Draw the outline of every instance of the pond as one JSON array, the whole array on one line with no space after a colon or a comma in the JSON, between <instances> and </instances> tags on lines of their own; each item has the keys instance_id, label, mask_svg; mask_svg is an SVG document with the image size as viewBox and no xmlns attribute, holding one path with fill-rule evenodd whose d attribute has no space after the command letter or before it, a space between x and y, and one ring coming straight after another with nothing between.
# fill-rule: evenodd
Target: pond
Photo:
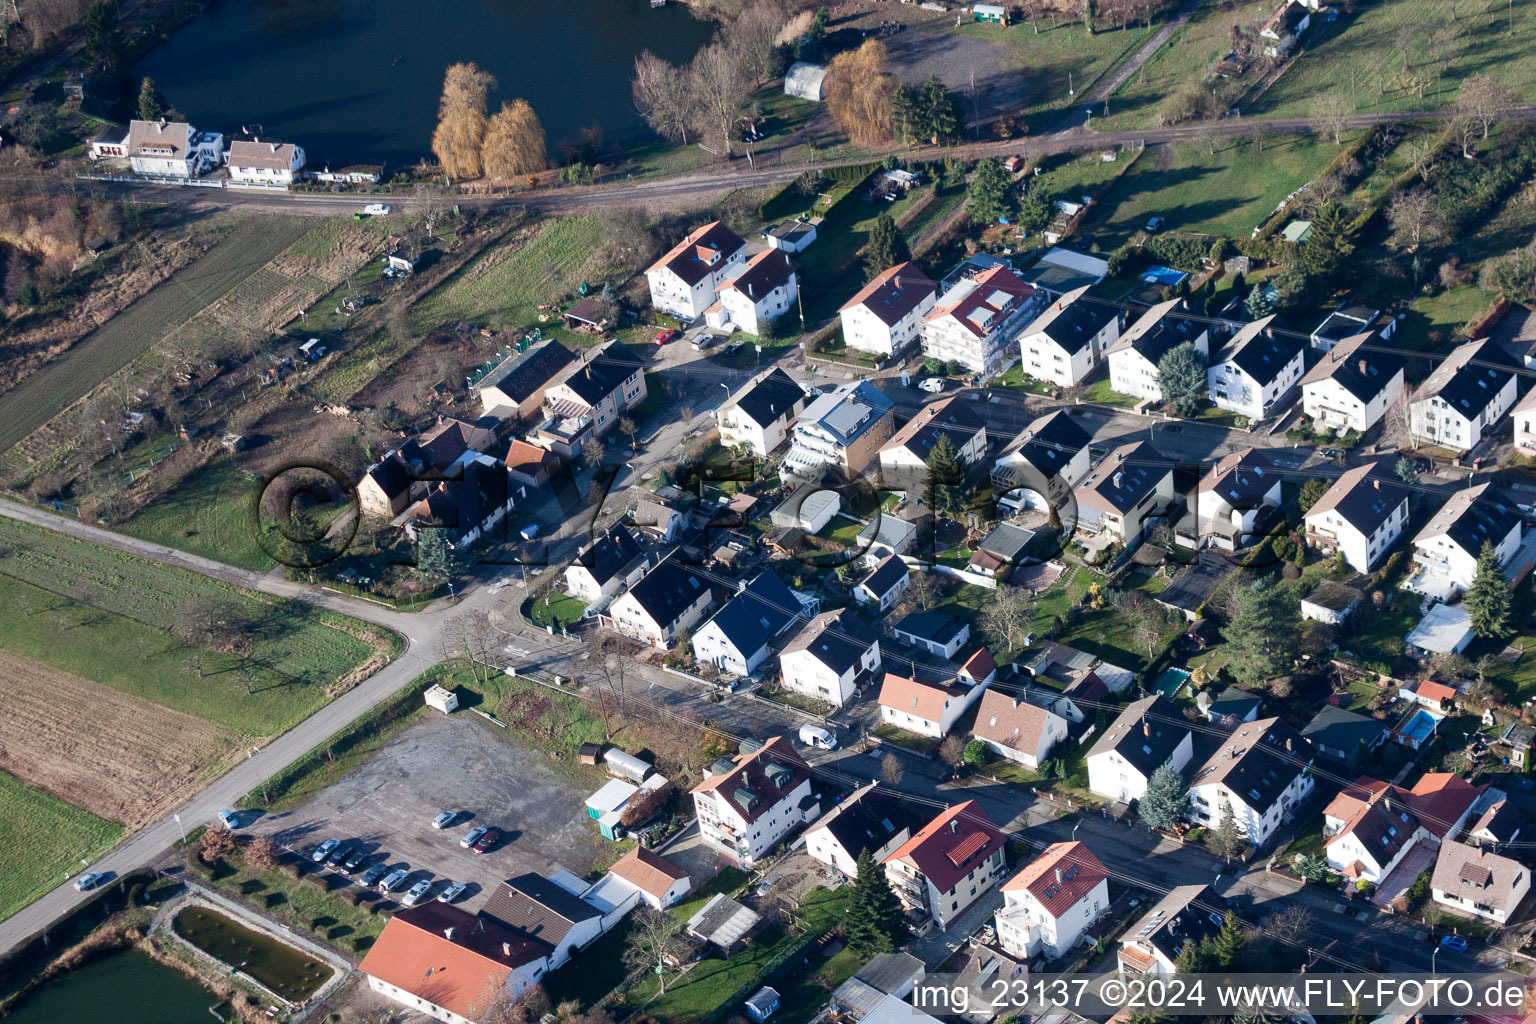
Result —
<instances>
[{"instance_id":1,"label":"pond","mask_svg":"<svg viewBox=\"0 0 1536 1024\"><path fill-rule=\"evenodd\" d=\"M647 0L584 0L580 3L508 0L423 5L417 0L251 0L215 3L143 59L132 73L153 77L171 105L196 126L227 133L258 125L266 135L303 145L313 166L364 163L412 164L428 154L444 72L455 61L473 61L496 77L500 87L491 94L491 110L518 96L528 100L542 120L552 153L558 155L561 139L576 139L584 126L600 126L605 142L628 145L651 137L632 105L630 86L634 58L645 48L674 63L688 60L709 38L715 25L695 18L682 3L652 10Z\"/></svg>"},{"instance_id":2,"label":"pond","mask_svg":"<svg viewBox=\"0 0 1536 1024\"><path fill-rule=\"evenodd\" d=\"M178 913L173 922L175 932L186 941L255 979L277 994L292 1002L303 1001L324 985L334 972L331 967L264 933L255 931L205 907L189 906Z\"/></svg>"},{"instance_id":3,"label":"pond","mask_svg":"<svg viewBox=\"0 0 1536 1024\"><path fill-rule=\"evenodd\" d=\"M7 1024L95 1024L109 1020L114 1024L209 1024L209 1008L220 1002L215 995L185 976L138 951L125 951L99 959L38 990L6 1018Z\"/></svg>"}]
</instances>

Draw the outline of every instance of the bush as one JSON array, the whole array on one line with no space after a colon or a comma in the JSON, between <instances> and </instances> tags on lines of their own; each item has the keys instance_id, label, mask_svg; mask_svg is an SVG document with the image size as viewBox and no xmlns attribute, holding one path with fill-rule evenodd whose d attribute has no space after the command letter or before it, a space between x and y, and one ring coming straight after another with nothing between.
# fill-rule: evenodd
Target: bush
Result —
<instances>
[{"instance_id":1,"label":"bush","mask_svg":"<svg viewBox=\"0 0 1536 1024\"><path fill-rule=\"evenodd\" d=\"M991 760L991 749L985 741L978 739L972 739L965 747L963 756L965 764L974 767L980 767L985 765Z\"/></svg>"}]
</instances>

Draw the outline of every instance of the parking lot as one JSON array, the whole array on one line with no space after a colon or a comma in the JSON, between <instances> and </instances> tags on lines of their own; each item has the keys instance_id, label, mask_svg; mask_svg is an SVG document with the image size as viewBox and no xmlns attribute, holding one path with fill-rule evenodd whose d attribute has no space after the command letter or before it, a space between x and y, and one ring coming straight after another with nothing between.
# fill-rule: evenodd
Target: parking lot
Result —
<instances>
[{"instance_id":1,"label":"parking lot","mask_svg":"<svg viewBox=\"0 0 1536 1024\"><path fill-rule=\"evenodd\" d=\"M428 878L435 882L427 896L435 897L450 880L469 885L458 903L474 910L501 880L526 872L549 874L562 868L586 876L603 842L586 818L584 800L606 777L597 769L554 767L543 753L464 713L450 717L432 717L408 729L359 770L296 810L259 819L250 828L305 856L330 837L368 851L368 862L411 869L411 883ZM460 847L460 838L475 826L497 828L503 837L483 855ZM432 818L446 809L460 812L456 821L443 831L432 828Z\"/></svg>"}]
</instances>

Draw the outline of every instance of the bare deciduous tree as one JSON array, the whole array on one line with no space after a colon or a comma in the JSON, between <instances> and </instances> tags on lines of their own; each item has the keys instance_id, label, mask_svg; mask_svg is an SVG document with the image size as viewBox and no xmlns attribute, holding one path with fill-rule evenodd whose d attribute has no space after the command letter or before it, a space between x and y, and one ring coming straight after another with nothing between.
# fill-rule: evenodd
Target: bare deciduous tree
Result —
<instances>
[{"instance_id":1,"label":"bare deciduous tree","mask_svg":"<svg viewBox=\"0 0 1536 1024\"><path fill-rule=\"evenodd\" d=\"M654 973L658 980L659 992L666 993L666 970L675 953L678 922L669 915L649 907L637 908L631 917L626 945L622 957L623 964L631 971Z\"/></svg>"},{"instance_id":2,"label":"bare deciduous tree","mask_svg":"<svg viewBox=\"0 0 1536 1024\"><path fill-rule=\"evenodd\" d=\"M439 109L439 122L432 139L432 150L447 175L453 178L469 178L480 174L481 152L487 126L487 94L496 84L495 78L471 62L453 64L447 69Z\"/></svg>"},{"instance_id":3,"label":"bare deciduous tree","mask_svg":"<svg viewBox=\"0 0 1536 1024\"><path fill-rule=\"evenodd\" d=\"M503 105L486 126L481 158L484 173L493 180L504 180L529 175L545 169L548 163L545 133L537 116L526 100L519 98Z\"/></svg>"},{"instance_id":4,"label":"bare deciduous tree","mask_svg":"<svg viewBox=\"0 0 1536 1024\"><path fill-rule=\"evenodd\" d=\"M653 130L666 139L687 145L691 129L691 74L688 69L675 66L646 50L635 59L635 73L632 83L632 95L637 110Z\"/></svg>"},{"instance_id":5,"label":"bare deciduous tree","mask_svg":"<svg viewBox=\"0 0 1536 1024\"><path fill-rule=\"evenodd\" d=\"M1458 111L1481 126L1483 139L1487 139L1492 125L1503 110L1519 105L1519 99L1513 91L1487 73L1478 73L1465 80L1460 89L1457 106Z\"/></svg>"},{"instance_id":6,"label":"bare deciduous tree","mask_svg":"<svg viewBox=\"0 0 1536 1024\"><path fill-rule=\"evenodd\" d=\"M1331 137L1335 145L1342 145L1342 135L1347 126L1347 120L1350 109L1350 100L1338 93L1327 93L1314 99L1311 106L1311 116L1321 134Z\"/></svg>"},{"instance_id":7,"label":"bare deciduous tree","mask_svg":"<svg viewBox=\"0 0 1536 1024\"><path fill-rule=\"evenodd\" d=\"M1413 188L1397 193L1390 202L1386 212L1394 233L1407 242L1409 251L1413 252L1418 250L1423 241L1432 240L1440 234L1444 224L1438 216L1434 194L1425 188Z\"/></svg>"},{"instance_id":8,"label":"bare deciduous tree","mask_svg":"<svg viewBox=\"0 0 1536 1024\"><path fill-rule=\"evenodd\" d=\"M980 611L978 625L983 634L995 645L1012 652L1033 621L1034 603L1027 591L1020 587L1000 584L994 593L986 599Z\"/></svg>"},{"instance_id":9,"label":"bare deciduous tree","mask_svg":"<svg viewBox=\"0 0 1536 1024\"><path fill-rule=\"evenodd\" d=\"M692 105L695 129L718 145L720 154L729 157L733 152L733 132L739 117L754 89L752 71L743 64L739 53L718 39L700 50L691 64Z\"/></svg>"},{"instance_id":10,"label":"bare deciduous tree","mask_svg":"<svg viewBox=\"0 0 1536 1024\"><path fill-rule=\"evenodd\" d=\"M904 767L898 757L893 753L886 753L881 761L881 776L883 781L893 786L898 785L904 777Z\"/></svg>"},{"instance_id":11,"label":"bare deciduous tree","mask_svg":"<svg viewBox=\"0 0 1536 1024\"><path fill-rule=\"evenodd\" d=\"M751 71L758 87L776 74L779 68L776 40L785 25L786 15L784 7L780 0L761 0L727 23L722 33L722 40L735 51L740 62Z\"/></svg>"}]
</instances>

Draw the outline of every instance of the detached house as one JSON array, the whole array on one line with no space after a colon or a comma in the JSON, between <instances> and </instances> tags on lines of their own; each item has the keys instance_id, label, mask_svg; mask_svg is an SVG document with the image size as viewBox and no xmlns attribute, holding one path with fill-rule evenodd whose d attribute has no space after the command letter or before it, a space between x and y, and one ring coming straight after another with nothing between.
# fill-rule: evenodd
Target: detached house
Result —
<instances>
[{"instance_id":1,"label":"detached house","mask_svg":"<svg viewBox=\"0 0 1536 1024\"><path fill-rule=\"evenodd\" d=\"M291 185L298 177L305 164L305 154L303 148L290 143L273 143L256 140L232 142L226 163L231 180L245 183L262 184Z\"/></svg>"},{"instance_id":2,"label":"detached house","mask_svg":"<svg viewBox=\"0 0 1536 1024\"><path fill-rule=\"evenodd\" d=\"M1264 461L1251 447L1221 457L1201 479L1195 499L1194 517L1178 524L1176 539L1197 550L1214 545L1230 551L1249 545L1271 520L1283 518L1277 514L1281 504L1281 475L1264 465Z\"/></svg>"},{"instance_id":3,"label":"detached house","mask_svg":"<svg viewBox=\"0 0 1536 1024\"><path fill-rule=\"evenodd\" d=\"M1185 308L1184 300L1176 298L1152 306L1135 321L1107 351L1112 390L1136 398L1161 402L1164 398L1159 381L1157 365L1165 354L1187 341L1203 356L1209 356L1209 330L1207 325L1181 314Z\"/></svg>"},{"instance_id":4,"label":"detached house","mask_svg":"<svg viewBox=\"0 0 1536 1024\"><path fill-rule=\"evenodd\" d=\"M1501 924L1508 924L1530 890L1530 870L1518 860L1462 843L1449 842L1442 844L1432 875L1431 892L1436 903Z\"/></svg>"},{"instance_id":5,"label":"detached house","mask_svg":"<svg viewBox=\"0 0 1536 1024\"><path fill-rule=\"evenodd\" d=\"M504 464L488 456L473 453L473 458L463 464L451 479L429 484L424 495L404 513L399 524L408 537L415 542L423 529L440 529L451 548L461 549L493 536L493 532L504 520L515 504L509 476Z\"/></svg>"},{"instance_id":6,"label":"detached house","mask_svg":"<svg viewBox=\"0 0 1536 1024\"><path fill-rule=\"evenodd\" d=\"M1192 756L1191 732L1178 708L1160 693L1127 705L1111 725L1103 732L1087 754L1090 791L1116 801L1128 803L1145 795L1147 783L1155 770L1165 764L1181 771Z\"/></svg>"},{"instance_id":7,"label":"detached house","mask_svg":"<svg viewBox=\"0 0 1536 1024\"><path fill-rule=\"evenodd\" d=\"M998 941L1004 950L1014 956L1056 959L1071 951L1110 906L1106 868L1082 842L1056 842L1002 886L1005 904L994 917Z\"/></svg>"},{"instance_id":8,"label":"detached house","mask_svg":"<svg viewBox=\"0 0 1536 1024\"><path fill-rule=\"evenodd\" d=\"M577 360L576 355L558 342L551 340L523 352L510 355L477 380L470 378L472 387L479 395L484 414L515 422L533 420L543 405L546 388L560 380Z\"/></svg>"},{"instance_id":9,"label":"detached house","mask_svg":"<svg viewBox=\"0 0 1536 1024\"><path fill-rule=\"evenodd\" d=\"M1327 553L1342 551L1348 564L1360 572L1371 572L1402 536L1408 523L1410 491L1388 474L1383 463L1367 463L1345 471L1304 516L1305 538L1309 546Z\"/></svg>"},{"instance_id":10,"label":"detached house","mask_svg":"<svg viewBox=\"0 0 1536 1024\"><path fill-rule=\"evenodd\" d=\"M886 673L878 700L882 722L920 735L939 738L947 735L957 721L983 693L987 685L985 680L973 682L963 675L957 675L952 682L941 683L918 680L912 677Z\"/></svg>"},{"instance_id":11,"label":"detached house","mask_svg":"<svg viewBox=\"0 0 1536 1024\"><path fill-rule=\"evenodd\" d=\"M1066 410L1056 410L1032 422L1006 446L993 464L991 478L1001 508L1010 510L1033 509L1044 511L1054 509L1061 513L1070 511L1072 487L1088 473L1091 459L1089 435ZM1063 523L1064 532L1070 533L1075 526L1075 517L1072 523Z\"/></svg>"},{"instance_id":12,"label":"detached house","mask_svg":"<svg viewBox=\"0 0 1536 1024\"><path fill-rule=\"evenodd\" d=\"M1334 344L1302 378L1302 410L1318 427L1363 432L1378 423L1403 392L1405 357L1387 347L1379 334L1368 332L1347 337Z\"/></svg>"},{"instance_id":13,"label":"detached house","mask_svg":"<svg viewBox=\"0 0 1536 1024\"><path fill-rule=\"evenodd\" d=\"M901 558L895 555L888 555L877 563L873 569L853 584L852 593L855 602L862 606L873 606L877 614L885 612L896 605L910 584L910 572Z\"/></svg>"},{"instance_id":14,"label":"detached house","mask_svg":"<svg viewBox=\"0 0 1536 1024\"><path fill-rule=\"evenodd\" d=\"M984 415L976 409L977 403L955 395L925 406L889 439L879 452L881 481L885 486L902 490L924 490L929 480L928 457L941 436L948 436L960 462L968 466L978 462L987 452L987 435Z\"/></svg>"},{"instance_id":15,"label":"detached house","mask_svg":"<svg viewBox=\"0 0 1536 1024\"><path fill-rule=\"evenodd\" d=\"M223 137L220 133L200 131L186 122L170 122L163 119L157 121L133 120L130 124L125 144L126 154L135 173L148 176L178 178L194 178L218 166L223 158Z\"/></svg>"},{"instance_id":16,"label":"detached house","mask_svg":"<svg viewBox=\"0 0 1536 1024\"><path fill-rule=\"evenodd\" d=\"M1119 340L1123 321L1122 313L1118 306L1098 296L1086 285L1068 292L1050 303L1044 312L1025 328L1019 338L1023 373L1062 387L1072 387L1082 382L1104 357L1105 352Z\"/></svg>"},{"instance_id":17,"label":"detached house","mask_svg":"<svg viewBox=\"0 0 1536 1024\"><path fill-rule=\"evenodd\" d=\"M1349 879L1363 879L1374 884L1386 877L1413 847L1421 842L1438 846L1442 841L1459 833L1480 797L1481 790L1453 773L1427 773L1410 790L1362 775L1340 792L1324 810L1325 851L1329 865Z\"/></svg>"},{"instance_id":18,"label":"detached house","mask_svg":"<svg viewBox=\"0 0 1536 1024\"><path fill-rule=\"evenodd\" d=\"M764 569L751 582L741 581L736 592L712 618L695 632L692 639L692 649L696 659L718 666L721 670L740 677L751 676L767 657L769 644L803 614L799 601L774 571Z\"/></svg>"},{"instance_id":19,"label":"detached house","mask_svg":"<svg viewBox=\"0 0 1536 1024\"><path fill-rule=\"evenodd\" d=\"M627 587L633 586L644 575L647 565L644 550L626 526L621 523L613 526L580 551L565 573L567 594L588 605L594 605Z\"/></svg>"},{"instance_id":20,"label":"detached house","mask_svg":"<svg viewBox=\"0 0 1536 1024\"><path fill-rule=\"evenodd\" d=\"M1224 815L1230 812L1240 831L1255 848L1267 841L1315 785L1310 770L1312 753L1308 743L1296 730L1277 717L1241 724L1192 777L1189 794L1190 818L1212 828L1219 826Z\"/></svg>"},{"instance_id":21,"label":"detached house","mask_svg":"<svg viewBox=\"0 0 1536 1024\"><path fill-rule=\"evenodd\" d=\"M671 861L640 846L636 846L609 867L606 878L616 878L639 894L639 900L659 911L676 904L691 889L691 880L688 872Z\"/></svg>"},{"instance_id":22,"label":"detached house","mask_svg":"<svg viewBox=\"0 0 1536 1024\"><path fill-rule=\"evenodd\" d=\"M879 274L840 308L839 313L845 345L849 348L891 357L904 351L917 341L920 326L935 305L936 285L911 261L897 265Z\"/></svg>"},{"instance_id":23,"label":"detached house","mask_svg":"<svg viewBox=\"0 0 1536 1024\"><path fill-rule=\"evenodd\" d=\"M885 860L887 878L901 903L930 917L941 930L946 930L964 911L999 880L1005 865L1005 839L977 803L969 800L940 813Z\"/></svg>"},{"instance_id":24,"label":"detached house","mask_svg":"<svg viewBox=\"0 0 1536 1024\"><path fill-rule=\"evenodd\" d=\"M1146 912L1120 941L1117 970L1122 975L1164 975L1177 973L1176 964L1180 953L1188 943L1198 943L1217 934L1223 924L1226 901L1207 884L1190 884L1175 887Z\"/></svg>"},{"instance_id":25,"label":"detached house","mask_svg":"<svg viewBox=\"0 0 1536 1024\"><path fill-rule=\"evenodd\" d=\"M784 460L782 473L803 480L819 481L829 474L850 480L859 475L875 457L894 431L894 404L868 381L848 382L812 401L794 424L791 448Z\"/></svg>"},{"instance_id":26,"label":"detached house","mask_svg":"<svg viewBox=\"0 0 1536 1024\"><path fill-rule=\"evenodd\" d=\"M1114 542L1128 548L1138 544L1149 518L1165 509L1174 499L1172 464L1145 441L1124 445L1112 451L1078 483L1074 490L1077 505L1078 527L1093 533L1107 534Z\"/></svg>"},{"instance_id":27,"label":"detached house","mask_svg":"<svg viewBox=\"0 0 1536 1024\"><path fill-rule=\"evenodd\" d=\"M1465 591L1471 587L1478 557L1484 544L1489 542L1495 547L1500 565L1507 568L1521 544L1522 528L1521 517L1512 500L1492 489L1493 484L1486 483L1458 491L1438 510L1413 540L1415 570L1408 584L1422 592Z\"/></svg>"},{"instance_id":28,"label":"detached house","mask_svg":"<svg viewBox=\"0 0 1536 1024\"><path fill-rule=\"evenodd\" d=\"M1285 0L1281 7L1260 30L1260 38L1265 40L1264 55L1270 57L1279 57L1289 53L1296 45L1300 37L1310 25L1310 11L1298 0Z\"/></svg>"},{"instance_id":29,"label":"detached house","mask_svg":"<svg viewBox=\"0 0 1536 1024\"><path fill-rule=\"evenodd\" d=\"M1410 407L1410 433L1416 444L1433 444L1464 454L1475 448L1516 402L1518 365L1499 344L1490 338L1461 345L1441 362L1416 392Z\"/></svg>"},{"instance_id":30,"label":"detached house","mask_svg":"<svg viewBox=\"0 0 1536 1024\"><path fill-rule=\"evenodd\" d=\"M911 804L895 794L880 789L877 783L872 782L856 790L846 799L812 825L805 833L807 854L815 860L836 870L849 879L857 879L857 859L866 850L877 863L883 863L892 852L908 841L923 822L911 808Z\"/></svg>"},{"instance_id":31,"label":"detached house","mask_svg":"<svg viewBox=\"0 0 1536 1024\"><path fill-rule=\"evenodd\" d=\"M466 466L492 450L496 439L493 432L458 419L443 418L432 428L403 443L399 448L388 452L365 472L358 485L358 504L364 513L388 518L398 515L414 502L418 502L438 483L462 478Z\"/></svg>"},{"instance_id":32,"label":"detached house","mask_svg":"<svg viewBox=\"0 0 1536 1024\"><path fill-rule=\"evenodd\" d=\"M765 458L788 439L790 427L805 407L807 392L780 368L776 367L760 375L730 397L717 413L721 446L731 447L743 445L760 458Z\"/></svg>"},{"instance_id":33,"label":"detached house","mask_svg":"<svg viewBox=\"0 0 1536 1024\"><path fill-rule=\"evenodd\" d=\"M702 619L713 603L710 587L693 568L682 564L674 548L628 590L614 599L600 617L603 624L623 635L663 650L669 649L679 634L691 631Z\"/></svg>"},{"instance_id":34,"label":"detached house","mask_svg":"<svg viewBox=\"0 0 1536 1024\"><path fill-rule=\"evenodd\" d=\"M973 277L960 280L942 295L921 325L922 353L946 363L956 361L974 374L985 375L1000 369L1007 357L1007 348L1037 306L1034 289L1022 282L1006 265L991 267Z\"/></svg>"},{"instance_id":35,"label":"detached house","mask_svg":"<svg viewBox=\"0 0 1536 1024\"><path fill-rule=\"evenodd\" d=\"M705 771L705 779L691 791L702 839L734 860L740 867L749 869L793 831L820 815L820 795L814 790L809 769L784 736L777 736L732 758L722 758Z\"/></svg>"},{"instance_id":36,"label":"detached house","mask_svg":"<svg viewBox=\"0 0 1536 1024\"><path fill-rule=\"evenodd\" d=\"M1276 316L1272 315L1244 325L1212 355L1207 372L1210 397L1216 406L1256 422L1266 417L1300 380L1303 375L1306 340Z\"/></svg>"},{"instance_id":37,"label":"detached house","mask_svg":"<svg viewBox=\"0 0 1536 1024\"><path fill-rule=\"evenodd\" d=\"M1513 409L1513 442L1521 452L1528 455L1536 453L1536 389L1532 389Z\"/></svg>"},{"instance_id":38,"label":"detached house","mask_svg":"<svg viewBox=\"0 0 1536 1024\"><path fill-rule=\"evenodd\" d=\"M1047 759L1054 745L1067 739L1069 728L1067 719L1043 707L1037 706L1021 696L1013 696L990 688L982 696L972 734L976 738L984 741L991 750L1008 760L1016 761L1034 772Z\"/></svg>"},{"instance_id":39,"label":"detached house","mask_svg":"<svg viewBox=\"0 0 1536 1024\"><path fill-rule=\"evenodd\" d=\"M766 332L769 324L794 307L798 294L798 281L795 266L786 253L780 249L770 248L751 257L737 274L726 281L717 290L715 303L705 311L706 323L717 329L739 329L751 334L760 335Z\"/></svg>"},{"instance_id":40,"label":"detached house","mask_svg":"<svg viewBox=\"0 0 1536 1024\"><path fill-rule=\"evenodd\" d=\"M857 690L873 681L882 666L878 639L855 615L843 609L821 613L807 623L783 650L780 656L781 681L787 689L840 706L846 705Z\"/></svg>"},{"instance_id":41,"label":"detached house","mask_svg":"<svg viewBox=\"0 0 1536 1024\"><path fill-rule=\"evenodd\" d=\"M567 460L576 460L586 442L603 436L614 427L623 415L643 402L647 394L642 359L620 342L614 342L593 353L588 360L545 389L543 419L530 434L528 439Z\"/></svg>"},{"instance_id":42,"label":"detached house","mask_svg":"<svg viewBox=\"0 0 1536 1024\"><path fill-rule=\"evenodd\" d=\"M744 241L719 220L696 229L646 271L653 306L687 320L697 319L714 303L717 289L740 269L744 261Z\"/></svg>"}]
</instances>

